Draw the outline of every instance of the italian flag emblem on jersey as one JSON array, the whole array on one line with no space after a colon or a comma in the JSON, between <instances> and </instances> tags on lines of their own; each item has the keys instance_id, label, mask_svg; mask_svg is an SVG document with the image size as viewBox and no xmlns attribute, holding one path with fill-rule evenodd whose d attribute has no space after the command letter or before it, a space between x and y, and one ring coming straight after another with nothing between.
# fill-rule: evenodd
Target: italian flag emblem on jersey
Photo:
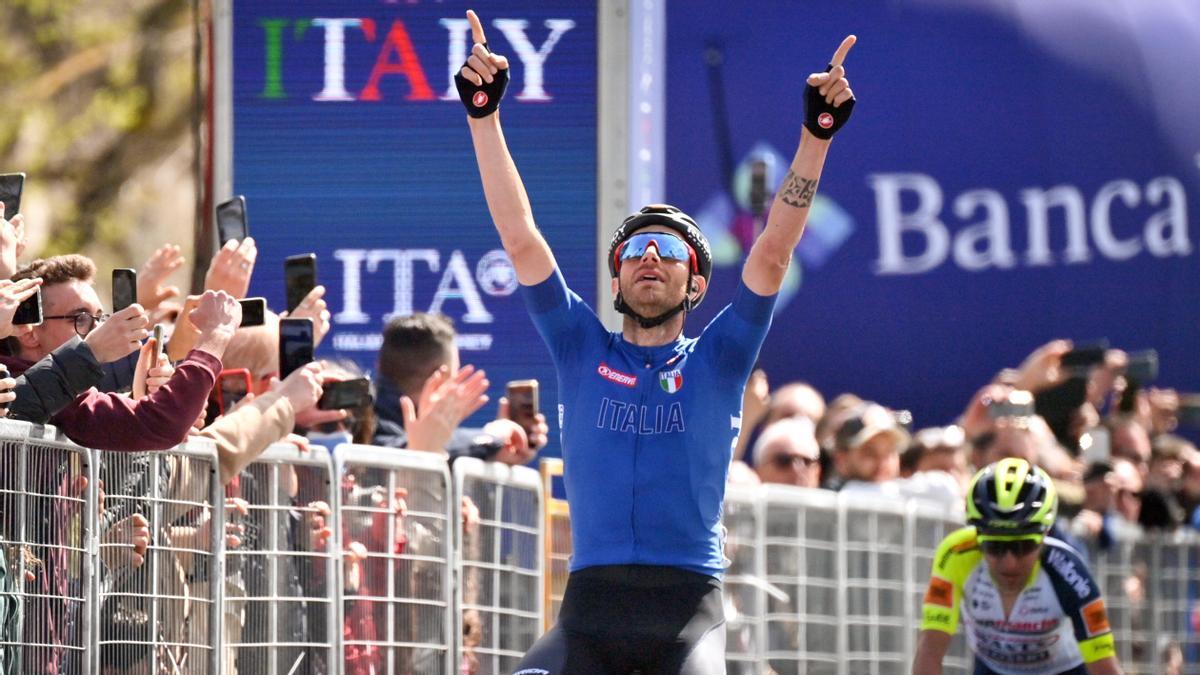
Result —
<instances>
[{"instance_id":1,"label":"italian flag emblem on jersey","mask_svg":"<svg viewBox=\"0 0 1200 675\"><path fill-rule=\"evenodd\" d=\"M682 388L682 374L681 370L674 370L660 373L660 384L663 390L672 394L678 391Z\"/></svg>"}]
</instances>

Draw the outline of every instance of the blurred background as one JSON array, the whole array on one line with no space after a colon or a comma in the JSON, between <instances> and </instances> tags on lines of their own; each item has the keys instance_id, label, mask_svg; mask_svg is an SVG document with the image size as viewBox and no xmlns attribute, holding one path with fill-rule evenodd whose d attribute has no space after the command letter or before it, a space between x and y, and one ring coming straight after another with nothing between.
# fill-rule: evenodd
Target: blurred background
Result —
<instances>
[{"instance_id":1,"label":"blurred background","mask_svg":"<svg viewBox=\"0 0 1200 675\"><path fill-rule=\"evenodd\" d=\"M163 242L181 244L192 261L195 235L202 220L198 204L202 184L200 135L204 127L205 72L201 64L207 3L180 1L95 2L14 0L0 6L0 29L5 34L0 50L0 164L4 171L29 174L22 201L31 246L25 257L81 252L93 257L102 271L115 267L137 267ZM98 275L107 297L108 274ZM183 270L174 283L189 285Z\"/></svg>"}]
</instances>

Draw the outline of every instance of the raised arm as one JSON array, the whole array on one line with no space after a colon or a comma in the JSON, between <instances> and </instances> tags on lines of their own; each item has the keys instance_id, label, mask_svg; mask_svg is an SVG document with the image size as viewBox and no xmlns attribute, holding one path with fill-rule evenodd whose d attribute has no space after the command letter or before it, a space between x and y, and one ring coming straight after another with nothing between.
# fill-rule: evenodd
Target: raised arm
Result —
<instances>
[{"instance_id":1,"label":"raised arm","mask_svg":"<svg viewBox=\"0 0 1200 675\"><path fill-rule=\"evenodd\" d=\"M852 35L844 39L834 55L827 72L811 74L807 79L805 94L805 122L801 132L801 141L788 172L776 194L765 229L754 244L743 269L743 281L749 289L760 295L772 295L780 289L791 259L792 252L800 240L822 171L832 135L847 121L854 104L854 96L845 77L843 61L857 39Z\"/></svg>"},{"instance_id":2,"label":"raised arm","mask_svg":"<svg viewBox=\"0 0 1200 675\"><path fill-rule=\"evenodd\" d=\"M474 12L468 9L467 16L471 26L473 41L472 53L455 79L460 96L469 113L468 121L488 207L505 249L515 268L518 279L522 284L533 285L545 280L553 273L555 263L551 250L535 224L526 192L503 135L497 109L508 80L508 63L505 57L491 53L487 48L482 24Z\"/></svg>"}]
</instances>

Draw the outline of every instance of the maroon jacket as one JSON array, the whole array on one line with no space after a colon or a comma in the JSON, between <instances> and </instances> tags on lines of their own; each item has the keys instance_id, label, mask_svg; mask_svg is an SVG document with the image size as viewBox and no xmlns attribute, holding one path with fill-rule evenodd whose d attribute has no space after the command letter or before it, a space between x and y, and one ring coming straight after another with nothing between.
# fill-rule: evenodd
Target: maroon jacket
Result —
<instances>
[{"instance_id":1,"label":"maroon jacket","mask_svg":"<svg viewBox=\"0 0 1200 675\"><path fill-rule=\"evenodd\" d=\"M221 361L210 353L193 349L183 360L176 364L173 376L155 393L139 401L121 395L101 392L94 388L85 391L50 420L70 439L81 446L99 450L142 451L164 450L185 442L192 425L205 409L209 394L222 368ZM12 376L17 377L34 363L18 357L0 356L0 362L7 366Z\"/></svg>"}]
</instances>

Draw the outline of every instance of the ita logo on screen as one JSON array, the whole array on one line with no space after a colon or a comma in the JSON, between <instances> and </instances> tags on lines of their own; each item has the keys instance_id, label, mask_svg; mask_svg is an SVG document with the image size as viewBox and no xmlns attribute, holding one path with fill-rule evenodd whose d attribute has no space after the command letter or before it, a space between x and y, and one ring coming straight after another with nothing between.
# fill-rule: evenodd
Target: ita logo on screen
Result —
<instances>
[{"instance_id":1,"label":"ita logo on screen","mask_svg":"<svg viewBox=\"0 0 1200 675\"><path fill-rule=\"evenodd\" d=\"M332 336L334 349L341 351L376 351L382 343L378 325L392 318L417 312L442 313L454 317L458 328L457 342L460 348L469 351L487 351L493 344L492 326L497 323L497 314L492 304L514 294L519 286L515 270L506 253L499 249L489 250L472 261L464 251L456 249L448 253L432 248L398 249L346 249L335 249L332 256L340 265L342 293L331 302L336 333Z\"/></svg>"}]
</instances>

